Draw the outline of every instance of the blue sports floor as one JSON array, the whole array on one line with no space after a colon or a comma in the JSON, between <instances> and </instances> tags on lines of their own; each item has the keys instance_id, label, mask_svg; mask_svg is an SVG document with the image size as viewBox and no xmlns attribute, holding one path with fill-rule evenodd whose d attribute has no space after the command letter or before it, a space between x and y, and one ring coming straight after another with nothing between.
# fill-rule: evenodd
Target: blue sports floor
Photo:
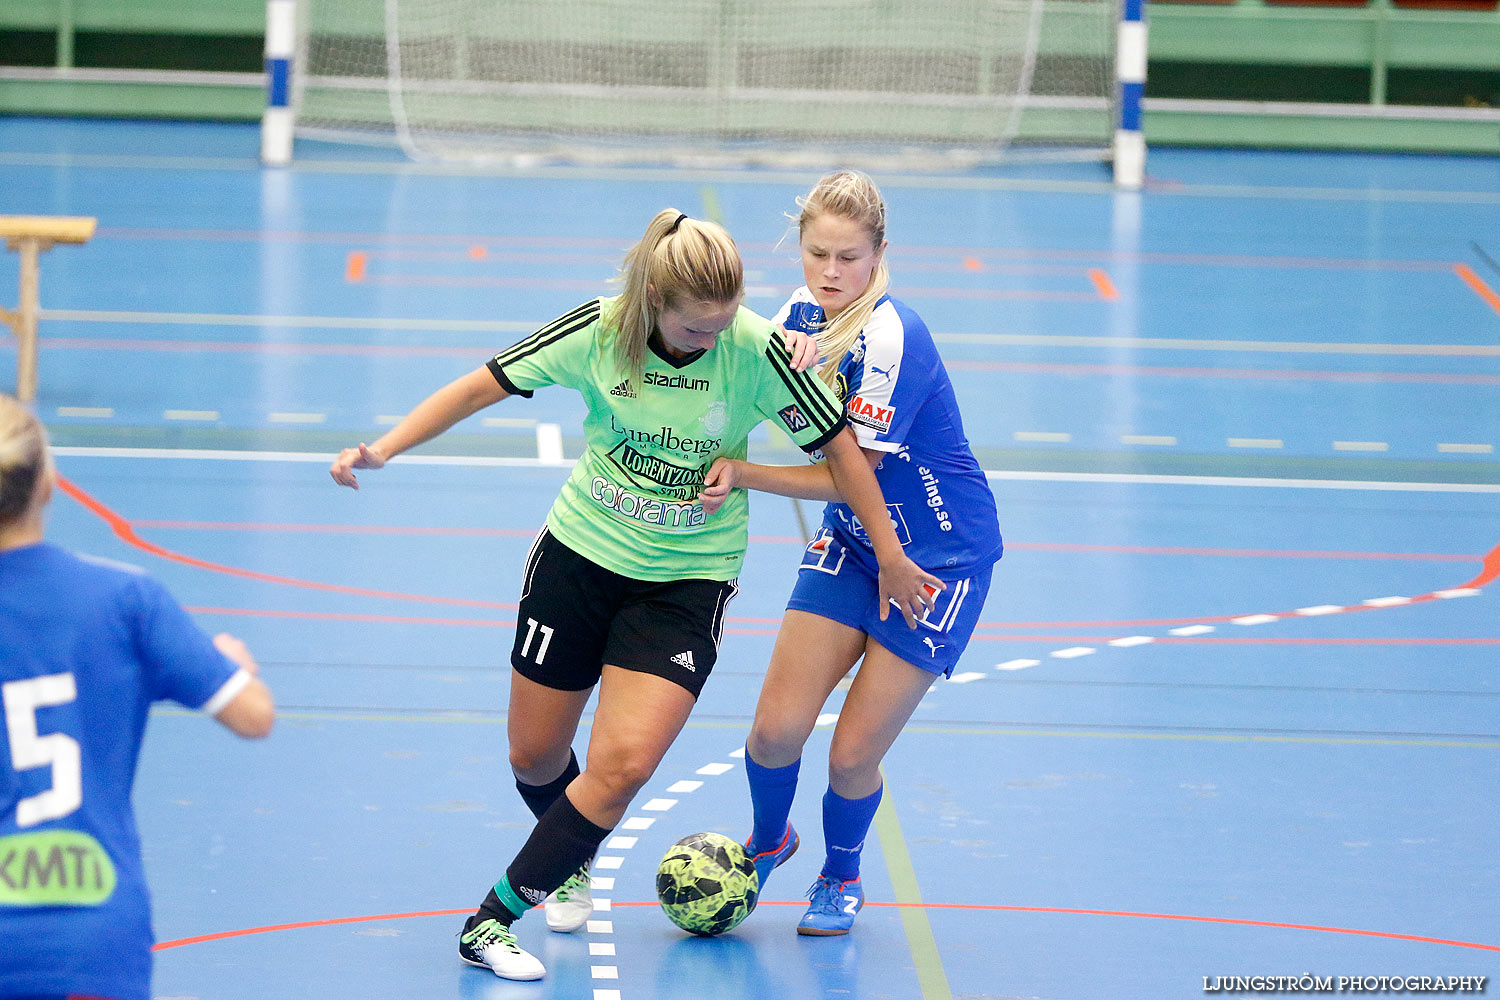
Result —
<instances>
[{"instance_id":1,"label":"blue sports floor","mask_svg":"<svg viewBox=\"0 0 1500 1000\"><path fill-rule=\"evenodd\" d=\"M949 364L976 453L991 476L1008 545L976 638L952 681L936 684L886 762L887 799L864 852L868 905L848 938L800 939L792 930L821 855L818 814L829 726L813 734L794 815L805 843L743 927L719 940L688 939L655 908L652 875L667 845L694 830L748 833L748 805L738 756L800 549L799 510L779 497L754 500L752 546L720 663L688 728L599 861L601 910L584 933L551 936L534 916L520 926L551 972L541 984L509 984L456 961L456 930L531 828L506 765L507 659L522 556L581 444L579 400L561 389L503 403L346 492L325 471L337 447L369 439L436 387L596 293L652 214L666 205L726 223L745 251L752 307L769 313L800 278L784 215L815 174L546 167L493 175L413 165L362 151L307 145L291 170L260 170L254 129L237 126L0 119L0 214L97 215L97 237L44 256L40 414L49 426L67 485L50 512L53 541L148 567L212 630L238 633L259 656L282 713L269 742L242 745L202 718L168 708L154 714L136 791L161 943L154 991L171 1000L810 998L1153 1000L1199 997L1225 976L1493 976L1500 972L1500 865L1494 816L1500 771L1500 162L1495 159L1154 150L1144 194L1114 194L1096 168L1019 168L953 176L886 176L894 289L928 321ZM0 302L14 300L16 255L0 256ZM762 436L754 446L768 459L798 460L786 443ZM0 348L0 386L14 386L14 345Z\"/></svg>"}]
</instances>

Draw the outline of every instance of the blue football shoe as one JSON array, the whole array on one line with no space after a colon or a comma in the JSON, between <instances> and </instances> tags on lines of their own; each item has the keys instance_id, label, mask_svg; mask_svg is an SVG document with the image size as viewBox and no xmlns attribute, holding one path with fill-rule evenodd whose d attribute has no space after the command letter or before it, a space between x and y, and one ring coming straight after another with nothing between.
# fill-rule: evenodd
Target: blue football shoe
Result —
<instances>
[{"instance_id":1,"label":"blue football shoe","mask_svg":"<svg viewBox=\"0 0 1500 1000\"><path fill-rule=\"evenodd\" d=\"M800 845L800 839L792 826L789 822L785 832L779 843L769 850L751 854L750 858L757 874L759 887L758 896L763 896L767 879L772 870L784 863L792 857Z\"/></svg>"},{"instance_id":2,"label":"blue football shoe","mask_svg":"<svg viewBox=\"0 0 1500 1000\"><path fill-rule=\"evenodd\" d=\"M821 874L808 891L810 905L796 928L799 935L834 936L847 934L852 927L855 916L865 903L860 878L846 881Z\"/></svg>"}]
</instances>

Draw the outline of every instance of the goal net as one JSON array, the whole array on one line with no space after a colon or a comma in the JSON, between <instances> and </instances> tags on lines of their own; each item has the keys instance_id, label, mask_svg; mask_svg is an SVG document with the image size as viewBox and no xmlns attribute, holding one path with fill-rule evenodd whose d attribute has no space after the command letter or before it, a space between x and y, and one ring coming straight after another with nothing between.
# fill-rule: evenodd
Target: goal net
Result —
<instances>
[{"instance_id":1,"label":"goal net","mask_svg":"<svg viewBox=\"0 0 1500 1000\"><path fill-rule=\"evenodd\" d=\"M298 49L293 91L298 136L395 142L417 158L653 162L791 165L823 162L962 165L1032 154L1107 158L1113 127L1116 0L614 0L299 0Z\"/></svg>"}]
</instances>

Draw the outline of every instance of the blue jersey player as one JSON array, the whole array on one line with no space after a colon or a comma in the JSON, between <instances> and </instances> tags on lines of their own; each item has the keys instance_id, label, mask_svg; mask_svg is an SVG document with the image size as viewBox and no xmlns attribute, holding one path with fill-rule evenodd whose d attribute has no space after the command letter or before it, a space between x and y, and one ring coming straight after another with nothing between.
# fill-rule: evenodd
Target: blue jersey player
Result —
<instances>
[{"instance_id":1,"label":"blue jersey player","mask_svg":"<svg viewBox=\"0 0 1500 1000\"><path fill-rule=\"evenodd\" d=\"M43 541L43 509L52 493L54 473L42 430L32 414L11 397L0 395L0 694L4 722L0 729L0 996L48 1000L65 997L149 1000L153 935L139 840L129 798L150 703L163 698L204 711L241 736L264 737L271 727L275 709L250 654L238 639L206 636L160 584L132 568L79 557Z\"/></svg>"},{"instance_id":2,"label":"blue jersey player","mask_svg":"<svg viewBox=\"0 0 1500 1000\"><path fill-rule=\"evenodd\" d=\"M914 624L875 613L878 573L864 524L838 499L822 466L783 467L723 462L710 478L720 492L739 486L828 502L821 525L806 548L760 696L745 758L754 816L748 848L762 880L797 849L798 838L788 821L803 747L828 696L856 662L861 662L834 729L823 809L826 858L797 931L807 935L845 935L864 901L859 876L860 851L881 797L880 761L935 678L950 675L978 620L1002 546L993 496L966 440L952 387L927 327L911 309L886 294L885 207L874 182L858 172L840 171L824 178L800 203L799 238L805 282L776 317L789 330L815 336L823 361L819 373L842 400L859 444L874 468L890 518L908 557L943 581L930 610Z\"/></svg>"}]
</instances>

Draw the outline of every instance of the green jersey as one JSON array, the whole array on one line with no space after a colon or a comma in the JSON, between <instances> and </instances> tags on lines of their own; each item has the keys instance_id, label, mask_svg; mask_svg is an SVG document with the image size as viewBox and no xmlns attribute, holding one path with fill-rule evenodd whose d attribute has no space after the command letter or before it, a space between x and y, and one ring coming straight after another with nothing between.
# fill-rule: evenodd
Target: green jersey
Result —
<instances>
[{"instance_id":1,"label":"green jersey","mask_svg":"<svg viewBox=\"0 0 1500 1000\"><path fill-rule=\"evenodd\" d=\"M633 579L659 581L696 578L723 581L737 578L748 542L748 498L745 490L733 490L719 510L710 516L696 499L716 457L745 458L749 431L765 419L775 422L805 451L816 451L846 424L842 408L829 389L810 372L793 372L780 336L769 321L742 307L711 349L676 359L649 346L642 384L636 386L616 362L613 327L607 323L614 299L595 299L580 306L490 360L488 368L507 393L529 397L535 389L556 383L579 391L589 407L584 429L588 445L547 516L548 527L564 544L603 567Z\"/></svg>"}]
</instances>

